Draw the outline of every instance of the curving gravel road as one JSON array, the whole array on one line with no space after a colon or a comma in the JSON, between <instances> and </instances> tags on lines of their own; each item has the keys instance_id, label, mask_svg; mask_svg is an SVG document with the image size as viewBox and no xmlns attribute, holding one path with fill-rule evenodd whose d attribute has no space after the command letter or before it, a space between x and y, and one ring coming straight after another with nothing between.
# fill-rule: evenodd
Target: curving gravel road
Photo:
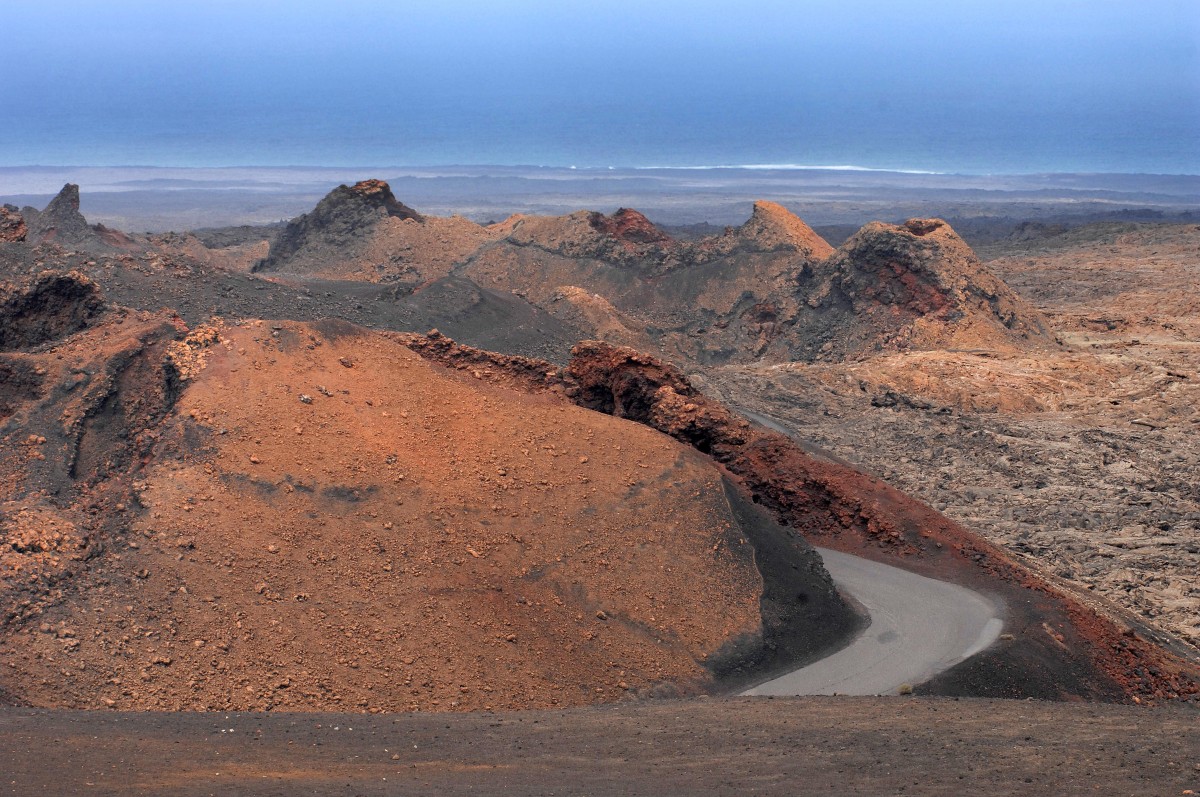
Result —
<instances>
[{"instance_id":1,"label":"curving gravel road","mask_svg":"<svg viewBox=\"0 0 1200 797\"><path fill-rule=\"evenodd\" d=\"M998 637L1003 625L992 603L981 595L963 587L835 551L818 549L835 583L867 609L871 623L853 643L830 656L745 691L746 695L869 695L897 693L903 684L916 685L988 647Z\"/></svg>"},{"instance_id":2,"label":"curving gravel road","mask_svg":"<svg viewBox=\"0 0 1200 797\"><path fill-rule=\"evenodd\" d=\"M818 548L827 568L838 587L865 608L871 618L868 626L852 644L825 658L747 690L745 695L861 695L896 694L904 684L917 685L986 648L997 639L1003 626L995 607L987 598L967 588L847 554ZM793 432L770 417L742 410L742 414L754 422L793 437Z\"/></svg>"}]
</instances>

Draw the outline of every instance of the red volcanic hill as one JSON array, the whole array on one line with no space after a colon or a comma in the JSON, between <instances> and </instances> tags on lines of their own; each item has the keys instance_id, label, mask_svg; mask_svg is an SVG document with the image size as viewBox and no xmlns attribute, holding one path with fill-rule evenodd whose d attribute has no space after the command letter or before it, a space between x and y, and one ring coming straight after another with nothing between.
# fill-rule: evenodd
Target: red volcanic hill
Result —
<instances>
[{"instance_id":1,"label":"red volcanic hill","mask_svg":"<svg viewBox=\"0 0 1200 797\"><path fill-rule=\"evenodd\" d=\"M715 688L715 676L814 653L853 629L858 620L839 598L813 549L753 509L703 455L643 426L577 407L549 363L464 352L443 339L373 332L342 322L251 322L186 329L175 318L98 306L94 285L67 274L44 278L27 290L8 289L6 307L47 306L46 324L1 329L0 440L0 692L16 703L82 708L183 709L439 710L568 706ZM787 565L786 591L756 566L756 546L766 544Z\"/></svg>"},{"instance_id":2,"label":"red volcanic hill","mask_svg":"<svg viewBox=\"0 0 1200 797\"><path fill-rule=\"evenodd\" d=\"M1054 340L1045 317L983 266L967 244L942 220L913 218L900 227L877 222L866 225L828 258L799 278L798 297L808 310L798 317L792 334L798 359L838 359L881 351L913 349L1014 349L1031 345L1054 345Z\"/></svg>"}]
</instances>

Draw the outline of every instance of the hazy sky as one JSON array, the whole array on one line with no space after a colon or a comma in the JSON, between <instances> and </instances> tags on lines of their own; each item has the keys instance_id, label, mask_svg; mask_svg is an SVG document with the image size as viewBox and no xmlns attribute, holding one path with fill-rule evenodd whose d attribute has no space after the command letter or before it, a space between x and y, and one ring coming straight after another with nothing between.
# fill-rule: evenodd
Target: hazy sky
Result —
<instances>
[{"instance_id":1,"label":"hazy sky","mask_svg":"<svg viewBox=\"0 0 1200 797\"><path fill-rule=\"evenodd\" d=\"M717 156L761 128L764 143L792 130L822 153L841 153L828 129L847 128L847 156L855 146L883 151L890 145L867 132L894 129L894 147L917 148L925 131L968 149L973 137L990 147L991 127L1011 128L1012 135L1055 137L1054 146L1070 151L1060 133L1114 139L1112 146L1164 148L1164 156L1199 166L1200 117L1200 0L925 2L539 2L308 2L52 1L7 4L0 39L4 67L0 98L13 146L0 150L0 165L70 157L72 146L102 158L170 158L170 141L180 141L180 162L221 152L274 118L280 159L305 156L304 137L321 142L335 161L364 154L386 137L409 137L413 160L456 153L487 131L485 154L545 150L550 161L598 151L611 158L623 152L611 140L625 133L633 166L639 138L652 153L676 140ZM565 118L577 119L577 143L562 141ZM783 143L764 144L763 155L788 154ZM699 141L710 127L714 141Z\"/></svg>"}]
</instances>

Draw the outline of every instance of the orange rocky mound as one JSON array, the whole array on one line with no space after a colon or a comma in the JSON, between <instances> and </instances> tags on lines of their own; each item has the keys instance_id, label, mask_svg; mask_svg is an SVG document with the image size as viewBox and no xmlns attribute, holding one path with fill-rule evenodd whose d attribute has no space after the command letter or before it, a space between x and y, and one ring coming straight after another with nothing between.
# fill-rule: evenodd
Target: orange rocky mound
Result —
<instances>
[{"instance_id":1,"label":"orange rocky mound","mask_svg":"<svg viewBox=\"0 0 1200 797\"><path fill-rule=\"evenodd\" d=\"M107 324L20 356L51 384L87 370L112 373L111 386L77 408L90 435L72 444L49 414L59 394L47 388L15 412L4 439L6 484L0 581L12 609L0 627L0 687L14 701L41 706L141 709L476 709L591 704L654 691L663 681L688 691L712 683L710 663L761 637L762 580L716 469L705 457L649 428L579 408L558 393L511 390L500 371L456 371L424 360L400 341L339 322L263 324L197 329L183 339L154 318ZM34 489L29 462L50 468L59 444L85 451L53 494ZM173 402L171 413L153 430L121 434L119 427L139 406L140 389ZM106 534L94 520L126 517L124 531ZM135 474L126 498L118 490L125 460ZM117 355L104 366L95 360L106 349Z\"/></svg>"}]
</instances>

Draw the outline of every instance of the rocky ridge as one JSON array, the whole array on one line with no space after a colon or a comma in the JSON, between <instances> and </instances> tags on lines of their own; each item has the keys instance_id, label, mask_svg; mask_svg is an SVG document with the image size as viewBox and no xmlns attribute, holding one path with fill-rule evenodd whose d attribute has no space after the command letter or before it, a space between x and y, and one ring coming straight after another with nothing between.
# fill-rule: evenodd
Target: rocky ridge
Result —
<instances>
[{"instance_id":1,"label":"rocky ridge","mask_svg":"<svg viewBox=\"0 0 1200 797\"><path fill-rule=\"evenodd\" d=\"M507 237L482 249L460 270L478 281L519 293L549 310L592 325L597 336L622 343L639 338L674 360L708 365L747 361L842 360L911 349L962 348L1019 350L1056 344L1042 316L990 273L944 221L912 219L903 226L870 224L835 251L796 216L775 203L758 202L746 224L696 241L676 241L634 211L623 209L610 217L584 212L562 217L519 220ZM613 309L603 313L579 300L594 295Z\"/></svg>"},{"instance_id":2,"label":"rocky ridge","mask_svg":"<svg viewBox=\"0 0 1200 797\"><path fill-rule=\"evenodd\" d=\"M560 217L525 218L515 222L509 235L484 247L458 270L478 282L520 294L548 311L591 326L594 334L615 333L614 342L648 341L654 349L685 360L702 362L770 356L784 323L799 310L792 295L796 276L810 263L832 251L804 223L775 204L759 202L747 223L699 241L678 241L659 230L637 212L624 209L607 218L587 211Z\"/></svg>"}]
</instances>

